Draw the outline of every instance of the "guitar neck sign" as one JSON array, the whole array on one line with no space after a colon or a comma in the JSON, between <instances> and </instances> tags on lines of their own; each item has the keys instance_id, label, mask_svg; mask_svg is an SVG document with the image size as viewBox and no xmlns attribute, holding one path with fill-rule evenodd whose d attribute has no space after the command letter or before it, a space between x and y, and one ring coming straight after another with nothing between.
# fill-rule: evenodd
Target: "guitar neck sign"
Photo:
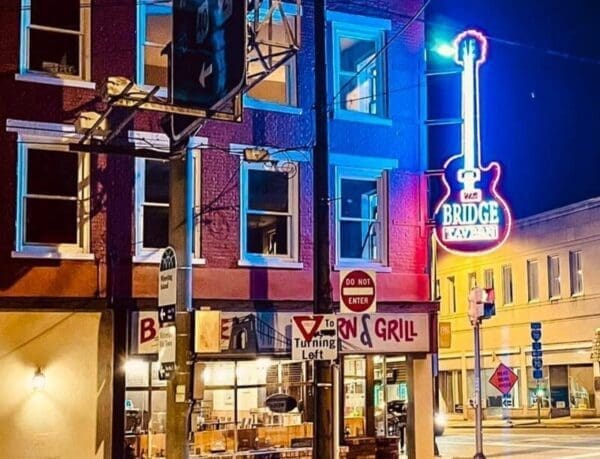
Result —
<instances>
[{"instance_id":1,"label":"guitar neck sign","mask_svg":"<svg viewBox=\"0 0 600 459\"><path fill-rule=\"evenodd\" d=\"M461 106L463 123L462 128L462 152L448 159L444 166L442 178L445 191L443 197L434 210L435 233L438 243L448 251L460 255L475 255L493 251L505 242L509 235L511 226L511 215L509 207L497 190L501 174L500 163L491 162L485 166L482 164L480 142L479 91L479 67L485 62L488 48L486 37L476 30L467 30L456 37L454 44L456 63L462 67L462 89Z\"/></svg>"}]
</instances>

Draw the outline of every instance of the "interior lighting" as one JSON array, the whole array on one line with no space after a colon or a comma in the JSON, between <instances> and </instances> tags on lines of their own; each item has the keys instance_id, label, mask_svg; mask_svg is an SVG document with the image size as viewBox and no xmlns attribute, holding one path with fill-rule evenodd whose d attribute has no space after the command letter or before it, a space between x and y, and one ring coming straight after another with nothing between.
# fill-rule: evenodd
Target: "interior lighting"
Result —
<instances>
[{"instance_id":1,"label":"interior lighting","mask_svg":"<svg viewBox=\"0 0 600 459\"><path fill-rule=\"evenodd\" d=\"M45 374L41 371L42 370L38 367L32 379L32 386L34 390L40 390L44 389L46 381L46 379Z\"/></svg>"}]
</instances>

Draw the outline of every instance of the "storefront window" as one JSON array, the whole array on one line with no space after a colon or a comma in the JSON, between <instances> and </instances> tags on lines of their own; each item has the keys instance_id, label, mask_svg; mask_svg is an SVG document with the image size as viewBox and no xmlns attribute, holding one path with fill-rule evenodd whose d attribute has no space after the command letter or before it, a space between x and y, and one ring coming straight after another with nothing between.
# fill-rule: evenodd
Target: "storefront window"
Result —
<instances>
[{"instance_id":1,"label":"storefront window","mask_svg":"<svg viewBox=\"0 0 600 459\"><path fill-rule=\"evenodd\" d=\"M195 431L195 453L200 454L247 451L266 448L287 448L305 444L312 436L312 424L305 421L304 406L306 395L307 377L306 366L303 362L260 360L233 362L209 362L199 363L202 377L202 398L194 409L193 423Z\"/></svg>"},{"instance_id":2,"label":"storefront window","mask_svg":"<svg viewBox=\"0 0 600 459\"><path fill-rule=\"evenodd\" d=\"M361 436L365 434L366 430L366 357L349 357L344 357L344 388L345 398L344 409L345 431L345 436Z\"/></svg>"},{"instance_id":3,"label":"storefront window","mask_svg":"<svg viewBox=\"0 0 600 459\"><path fill-rule=\"evenodd\" d=\"M543 378L539 380L533 379L533 370L531 366L527 368L528 401L528 406L531 408L537 406L537 397L540 396L540 403L541 408L548 408L550 405L549 378L548 366L544 366L542 369Z\"/></svg>"},{"instance_id":4,"label":"storefront window","mask_svg":"<svg viewBox=\"0 0 600 459\"><path fill-rule=\"evenodd\" d=\"M441 402L445 407L445 412L450 413L463 413L462 378L461 370L453 370L451 371L439 371L439 386Z\"/></svg>"},{"instance_id":5,"label":"storefront window","mask_svg":"<svg viewBox=\"0 0 600 459\"><path fill-rule=\"evenodd\" d=\"M131 453L137 458L148 458L163 457L165 452L166 410L166 382L158 379L158 363L139 360L129 360L126 365L126 393L125 422L125 438Z\"/></svg>"},{"instance_id":6,"label":"storefront window","mask_svg":"<svg viewBox=\"0 0 600 459\"><path fill-rule=\"evenodd\" d=\"M577 409L586 409L595 408L594 391L594 386L593 365L576 365L574 366L569 366L569 379L570 401L570 407Z\"/></svg>"}]
</instances>

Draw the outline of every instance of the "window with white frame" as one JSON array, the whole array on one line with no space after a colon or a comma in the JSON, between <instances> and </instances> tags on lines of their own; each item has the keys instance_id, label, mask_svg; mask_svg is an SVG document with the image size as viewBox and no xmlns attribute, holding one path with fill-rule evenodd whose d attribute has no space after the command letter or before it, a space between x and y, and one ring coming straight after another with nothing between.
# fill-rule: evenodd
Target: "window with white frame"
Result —
<instances>
[{"instance_id":1,"label":"window with white frame","mask_svg":"<svg viewBox=\"0 0 600 459\"><path fill-rule=\"evenodd\" d=\"M551 299L560 297L561 292L560 289L560 263L558 255L548 256L548 280L549 296Z\"/></svg>"},{"instance_id":2,"label":"window with white frame","mask_svg":"<svg viewBox=\"0 0 600 459\"><path fill-rule=\"evenodd\" d=\"M154 262L159 261L161 252L169 243L169 161L160 159L136 158L136 172L135 195L136 208L135 221L136 232L135 251L136 261L143 261ZM194 230L192 242L194 259L198 260L201 256L201 218L200 213L201 197L200 178L201 174L200 165L200 152L197 148L192 151L193 183L192 191L193 201ZM135 140L143 141L143 134L135 132L137 136ZM168 148L168 142L161 146Z\"/></svg>"},{"instance_id":3,"label":"window with white frame","mask_svg":"<svg viewBox=\"0 0 600 459\"><path fill-rule=\"evenodd\" d=\"M381 170L356 169L340 167L336 169L336 238L337 258L341 266L345 263L365 265L372 264L385 265L387 261L387 228L386 224L387 208L387 187L386 172Z\"/></svg>"},{"instance_id":4,"label":"window with white frame","mask_svg":"<svg viewBox=\"0 0 600 459\"><path fill-rule=\"evenodd\" d=\"M21 37L21 60L20 73L39 72L65 78L89 79L90 18L91 0L22 0Z\"/></svg>"},{"instance_id":5,"label":"window with white frame","mask_svg":"<svg viewBox=\"0 0 600 459\"><path fill-rule=\"evenodd\" d=\"M274 265L280 262L298 262L298 165L292 162L278 163L285 165L281 166L269 163L252 163L241 161L241 194L240 198L241 212L241 258L243 263L255 264Z\"/></svg>"},{"instance_id":6,"label":"window with white frame","mask_svg":"<svg viewBox=\"0 0 600 459\"><path fill-rule=\"evenodd\" d=\"M528 301L534 301L539 300L539 282L538 259L527 260L527 275L528 297Z\"/></svg>"},{"instance_id":7,"label":"window with white frame","mask_svg":"<svg viewBox=\"0 0 600 459\"><path fill-rule=\"evenodd\" d=\"M484 288L489 289L493 289L494 287L494 272L492 268L490 268L484 270Z\"/></svg>"},{"instance_id":8,"label":"window with white frame","mask_svg":"<svg viewBox=\"0 0 600 459\"><path fill-rule=\"evenodd\" d=\"M447 279L447 297L448 313L456 313L457 311L456 296L456 292L455 277L450 275Z\"/></svg>"},{"instance_id":9,"label":"window with white frame","mask_svg":"<svg viewBox=\"0 0 600 459\"><path fill-rule=\"evenodd\" d=\"M570 274L571 290L571 295L577 295L583 293L583 277L581 251L580 250L576 251L569 251Z\"/></svg>"},{"instance_id":10,"label":"window with white frame","mask_svg":"<svg viewBox=\"0 0 600 459\"><path fill-rule=\"evenodd\" d=\"M68 145L55 138L44 140L39 138L30 142L25 141L18 144L18 175L16 252L42 255L53 254L61 255L89 253L90 209L89 155L79 153L69 152Z\"/></svg>"},{"instance_id":11,"label":"window with white frame","mask_svg":"<svg viewBox=\"0 0 600 459\"><path fill-rule=\"evenodd\" d=\"M265 21L265 16L270 2L263 2L259 11L259 18L262 22L256 38L259 43L264 43L258 46L259 52L255 49L250 50L248 57L248 78L263 73L266 67L262 64L263 59L269 68L276 67L273 71L247 93L248 97L260 101L294 107L298 106L297 93L296 62L295 55L280 65L276 66L281 60L283 47L289 43L292 37L291 32L295 30L296 22L301 20L296 11L296 5L291 3L281 3L285 16L285 21L277 8L271 15L272 21ZM248 21L253 21L255 17L254 13L249 13ZM265 43L275 44L270 46Z\"/></svg>"},{"instance_id":12,"label":"window with white frame","mask_svg":"<svg viewBox=\"0 0 600 459\"><path fill-rule=\"evenodd\" d=\"M503 292L503 305L508 305L513 303L513 294L512 271L512 267L509 265L504 265L502 268Z\"/></svg>"},{"instance_id":13,"label":"window with white frame","mask_svg":"<svg viewBox=\"0 0 600 459\"><path fill-rule=\"evenodd\" d=\"M477 274L474 272L472 272L468 274L468 285L469 289L473 289L473 288L477 287Z\"/></svg>"},{"instance_id":14,"label":"window with white frame","mask_svg":"<svg viewBox=\"0 0 600 459\"><path fill-rule=\"evenodd\" d=\"M335 107L336 112L347 112L371 115L384 118L387 116L387 100L385 95L387 91L385 54L382 50L385 43L385 30L389 28L389 23L372 18L328 12L328 17L332 22L333 94L338 98Z\"/></svg>"},{"instance_id":15,"label":"window with white frame","mask_svg":"<svg viewBox=\"0 0 600 459\"><path fill-rule=\"evenodd\" d=\"M168 1L160 2L153 0L139 0L138 5L138 28L137 38L138 42L137 59L137 83L155 86L168 87L168 62L167 55L161 52L171 40L172 34L172 2Z\"/></svg>"}]
</instances>

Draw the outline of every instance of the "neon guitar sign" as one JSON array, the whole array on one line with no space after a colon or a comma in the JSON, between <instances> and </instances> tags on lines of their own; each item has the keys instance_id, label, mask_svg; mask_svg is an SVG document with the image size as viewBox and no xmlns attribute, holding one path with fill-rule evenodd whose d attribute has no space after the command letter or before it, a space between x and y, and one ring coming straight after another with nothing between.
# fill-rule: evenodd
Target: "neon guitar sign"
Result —
<instances>
[{"instance_id":1,"label":"neon guitar sign","mask_svg":"<svg viewBox=\"0 0 600 459\"><path fill-rule=\"evenodd\" d=\"M501 166L496 162L491 162L484 167L481 160L479 114L479 67L485 62L487 51L487 40L479 31L467 30L457 36L454 42L456 63L463 67L462 74L462 152L448 159L445 164L442 179L445 189L445 194L436 207L434 214L436 238L440 245L450 252L461 255L474 255L493 251L505 242L509 235L512 221L510 210L506 203L497 191L497 187L501 174Z\"/></svg>"}]
</instances>

